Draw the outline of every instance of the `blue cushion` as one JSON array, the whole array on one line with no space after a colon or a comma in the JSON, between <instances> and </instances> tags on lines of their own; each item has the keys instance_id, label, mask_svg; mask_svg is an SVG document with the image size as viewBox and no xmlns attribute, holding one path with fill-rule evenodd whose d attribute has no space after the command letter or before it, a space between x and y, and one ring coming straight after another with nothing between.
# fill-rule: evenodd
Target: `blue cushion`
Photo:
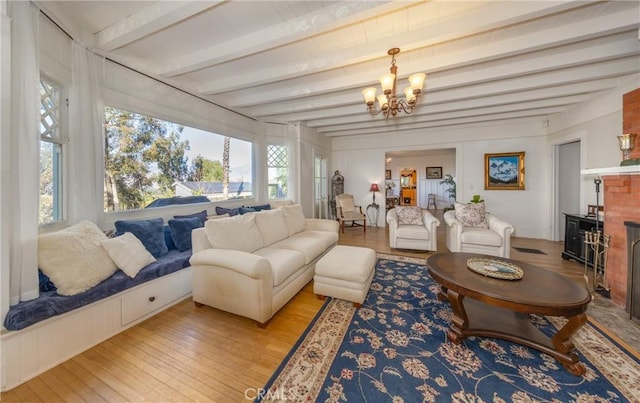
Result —
<instances>
[{"instance_id":1,"label":"blue cushion","mask_svg":"<svg viewBox=\"0 0 640 403\"><path fill-rule=\"evenodd\" d=\"M255 211L270 210L271 210L271 208L270 204L262 204L264 205L259 205L251 206Z\"/></svg>"},{"instance_id":2,"label":"blue cushion","mask_svg":"<svg viewBox=\"0 0 640 403\"><path fill-rule=\"evenodd\" d=\"M176 215L172 218L176 219L191 218L196 217L200 219L203 225L204 225L207 219L207 212L208 211L204 210L203 211L196 213L185 215Z\"/></svg>"},{"instance_id":3,"label":"blue cushion","mask_svg":"<svg viewBox=\"0 0 640 403\"><path fill-rule=\"evenodd\" d=\"M176 246L173 241L171 233L171 229L168 225L164 225L163 229L164 235L165 244L166 244L169 251L173 249L176 249Z\"/></svg>"},{"instance_id":4,"label":"blue cushion","mask_svg":"<svg viewBox=\"0 0 640 403\"><path fill-rule=\"evenodd\" d=\"M169 252L166 242L165 244L163 225L164 223L162 218L155 218L157 219L141 220L119 220L115 222L116 235L121 235L127 232L131 232L142 242L145 247L154 257L158 258Z\"/></svg>"},{"instance_id":5,"label":"blue cushion","mask_svg":"<svg viewBox=\"0 0 640 403\"><path fill-rule=\"evenodd\" d=\"M40 269L38 269L39 281L39 288L40 292L46 292L56 290L56 287L47 275L43 273Z\"/></svg>"},{"instance_id":6,"label":"blue cushion","mask_svg":"<svg viewBox=\"0 0 640 403\"><path fill-rule=\"evenodd\" d=\"M251 212L256 212L257 210L251 207L245 207L243 206L239 208L239 214L242 215Z\"/></svg>"},{"instance_id":7,"label":"blue cushion","mask_svg":"<svg viewBox=\"0 0 640 403\"><path fill-rule=\"evenodd\" d=\"M239 214L239 208L236 208L230 209L218 206L216 206L216 214L219 215L229 214L229 216L234 216Z\"/></svg>"},{"instance_id":8,"label":"blue cushion","mask_svg":"<svg viewBox=\"0 0 640 403\"><path fill-rule=\"evenodd\" d=\"M177 250L181 252L188 250L192 248L192 242L191 233L193 229L203 227L202 221L197 217L191 217L193 218L172 219L168 221L169 226L171 229L172 238Z\"/></svg>"}]
</instances>

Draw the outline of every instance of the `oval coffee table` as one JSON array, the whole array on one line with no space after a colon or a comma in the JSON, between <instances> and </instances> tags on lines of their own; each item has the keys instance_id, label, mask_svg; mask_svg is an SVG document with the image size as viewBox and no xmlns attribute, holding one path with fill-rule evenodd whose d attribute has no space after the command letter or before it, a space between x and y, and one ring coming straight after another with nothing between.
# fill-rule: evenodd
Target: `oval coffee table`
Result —
<instances>
[{"instance_id":1,"label":"oval coffee table","mask_svg":"<svg viewBox=\"0 0 640 403\"><path fill-rule=\"evenodd\" d=\"M465 337L480 336L502 339L524 345L541 351L554 357L572 374L579 376L585 374L585 368L573 351L575 348L569 339L587 320L586 313L591 297L585 286L557 272L519 261L476 254L455 252L434 254L427 259L426 265L431 276L442 287L438 299L450 301L453 312L451 327L447 333L448 340L459 345ZM507 280L492 278L477 273L467 268L468 258L484 258L503 261L519 266L525 273L521 280ZM559 316L567 317L568 321L553 337L549 338L541 332L531 323L528 314Z\"/></svg>"}]
</instances>

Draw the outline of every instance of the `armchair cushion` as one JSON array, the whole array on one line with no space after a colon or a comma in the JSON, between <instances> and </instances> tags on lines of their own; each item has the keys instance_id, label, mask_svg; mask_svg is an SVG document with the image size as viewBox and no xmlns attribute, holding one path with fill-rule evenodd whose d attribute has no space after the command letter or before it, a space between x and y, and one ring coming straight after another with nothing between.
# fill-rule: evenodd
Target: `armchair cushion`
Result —
<instances>
[{"instance_id":1,"label":"armchair cushion","mask_svg":"<svg viewBox=\"0 0 640 403\"><path fill-rule=\"evenodd\" d=\"M396 236L399 238L413 239L420 240L430 240L430 234L426 227L422 225L403 225L397 228Z\"/></svg>"},{"instance_id":2,"label":"armchair cushion","mask_svg":"<svg viewBox=\"0 0 640 403\"><path fill-rule=\"evenodd\" d=\"M421 207L411 206L397 206L396 211L398 219L398 224L403 225L423 225L423 216Z\"/></svg>"},{"instance_id":3,"label":"armchair cushion","mask_svg":"<svg viewBox=\"0 0 640 403\"><path fill-rule=\"evenodd\" d=\"M458 220L463 223L464 226L485 228L489 228L485 218L485 207L484 203L471 203L465 204L459 203L455 203L455 215Z\"/></svg>"},{"instance_id":4,"label":"armchair cushion","mask_svg":"<svg viewBox=\"0 0 640 403\"><path fill-rule=\"evenodd\" d=\"M503 241L501 236L496 232L477 227L467 227L462 233L461 240L462 238L462 243L469 244L483 245L499 247L502 246Z\"/></svg>"}]
</instances>

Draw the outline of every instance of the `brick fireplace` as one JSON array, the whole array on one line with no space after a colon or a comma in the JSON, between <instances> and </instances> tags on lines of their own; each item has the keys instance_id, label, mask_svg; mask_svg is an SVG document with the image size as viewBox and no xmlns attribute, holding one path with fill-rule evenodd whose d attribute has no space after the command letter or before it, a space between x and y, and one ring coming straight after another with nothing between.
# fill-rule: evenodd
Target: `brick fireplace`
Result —
<instances>
[{"instance_id":1,"label":"brick fireplace","mask_svg":"<svg viewBox=\"0 0 640 403\"><path fill-rule=\"evenodd\" d=\"M622 172L602 174L604 189L604 222L605 232L611 236L607 267L607 278L611 291L611 299L617 306L625 307L627 303L628 270L627 230L623 222L628 221L640 222L640 168L628 173ZM623 124L622 133L637 133L640 137L640 88L623 95ZM635 147L629 158L640 158L640 139L636 139ZM611 141L617 141L614 136Z\"/></svg>"}]
</instances>

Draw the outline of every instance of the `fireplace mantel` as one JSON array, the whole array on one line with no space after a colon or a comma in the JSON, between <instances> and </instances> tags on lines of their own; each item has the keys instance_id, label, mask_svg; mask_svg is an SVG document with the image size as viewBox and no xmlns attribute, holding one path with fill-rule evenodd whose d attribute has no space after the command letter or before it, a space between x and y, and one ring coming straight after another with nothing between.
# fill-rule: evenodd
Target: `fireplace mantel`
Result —
<instances>
[{"instance_id":1,"label":"fireplace mantel","mask_svg":"<svg viewBox=\"0 0 640 403\"><path fill-rule=\"evenodd\" d=\"M640 165L631 165L627 166L617 166L611 167L597 168L581 169L581 175L597 175L601 176L610 175L631 175L640 174Z\"/></svg>"}]
</instances>

